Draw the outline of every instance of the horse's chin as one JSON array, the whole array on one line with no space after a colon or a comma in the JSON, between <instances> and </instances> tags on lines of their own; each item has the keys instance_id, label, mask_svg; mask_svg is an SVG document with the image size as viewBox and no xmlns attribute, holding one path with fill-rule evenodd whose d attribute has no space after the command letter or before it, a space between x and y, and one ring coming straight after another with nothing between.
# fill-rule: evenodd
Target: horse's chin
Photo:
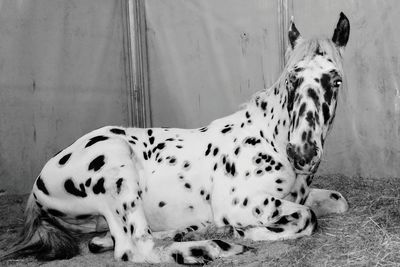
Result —
<instances>
[{"instance_id":1,"label":"horse's chin","mask_svg":"<svg viewBox=\"0 0 400 267\"><path fill-rule=\"evenodd\" d=\"M316 171L309 170L311 171L299 170L294 168L294 171L296 175L302 175L306 176L310 175L314 175Z\"/></svg>"},{"instance_id":2,"label":"horse's chin","mask_svg":"<svg viewBox=\"0 0 400 267\"><path fill-rule=\"evenodd\" d=\"M312 164L312 165L301 167L297 164L294 163L293 160L289 160L292 165L294 171L296 175L313 175L317 172L320 162L320 161L317 162ZM298 168L299 167L301 168Z\"/></svg>"}]
</instances>

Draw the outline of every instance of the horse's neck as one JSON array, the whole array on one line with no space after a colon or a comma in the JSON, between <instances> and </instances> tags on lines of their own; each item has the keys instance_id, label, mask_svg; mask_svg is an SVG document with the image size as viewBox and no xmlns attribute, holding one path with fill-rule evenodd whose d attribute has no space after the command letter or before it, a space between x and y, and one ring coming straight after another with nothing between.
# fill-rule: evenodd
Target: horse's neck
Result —
<instances>
[{"instance_id":1,"label":"horse's neck","mask_svg":"<svg viewBox=\"0 0 400 267\"><path fill-rule=\"evenodd\" d=\"M250 103L247 107L250 113L254 114L254 123L253 127L259 128L262 133L267 140L274 142L274 146L281 152L285 152L288 140L289 124L290 124L288 111L287 110L287 103L288 99L286 89L284 88L284 84L277 82L274 86L258 94Z\"/></svg>"}]
</instances>

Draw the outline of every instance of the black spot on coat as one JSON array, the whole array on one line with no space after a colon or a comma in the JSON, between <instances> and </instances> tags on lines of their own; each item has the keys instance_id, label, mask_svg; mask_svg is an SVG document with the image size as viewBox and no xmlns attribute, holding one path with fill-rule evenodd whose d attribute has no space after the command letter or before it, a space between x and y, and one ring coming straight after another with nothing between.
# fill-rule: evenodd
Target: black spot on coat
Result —
<instances>
[{"instance_id":1,"label":"black spot on coat","mask_svg":"<svg viewBox=\"0 0 400 267\"><path fill-rule=\"evenodd\" d=\"M337 200L341 197L339 195L335 193L331 193L330 196L331 199Z\"/></svg>"},{"instance_id":2,"label":"black spot on coat","mask_svg":"<svg viewBox=\"0 0 400 267\"><path fill-rule=\"evenodd\" d=\"M300 192L303 196L305 193L305 188L302 186L301 185Z\"/></svg>"},{"instance_id":3,"label":"black spot on coat","mask_svg":"<svg viewBox=\"0 0 400 267\"><path fill-rule=\"evenodd\" d=\"M176 163L176 158L175 157L171 157L169 160L169 163L172 164Z\"/></svg>"},{"instance_id":4,"label":"black spot on coat","mask_svg":"<svg viewBox=\"0 0 400 267\"><path fill-rule=\"evenodd\" d=\"M307 91L308 97L310 97L313 101L317 109L321 108L320 107L320 104L319 99L315 90L311 88L310 87Z\"/></svg>"},{"instance_id":5,"label":"black spot on coat","mask_svg":"<svg viewBox=\"0 0 400 267\"><path fill-rule=\"evenodd\" d=\"M299 110L299 115L297 116L301 117L304 113L306 109L306 103L302 103Z\"/></svg>"},{"instance_id":6,"label":"black spot on coat","mask_svg":"<svg viewBox=\"0 0 400 267\"><path fill-rule=\"evenodd\" d=\"M330 75L326 74L323 74L320 81L321 81L321 85L323 88L325 92L324 93L324 98L326 102L327 102L330 106L333 93L331 86L330 79L331 81Z\"/></svg>"},{"instance_id":7,"label":"black spot on coat","mask_svg":"<svg viewBox=\"0 0 400 267\"><path fill-rule=\"evenodd\" d=\"M245 144L249 144L254 146L262 142L261 141L259 138L253 137L248 137L244 139L243 143Z\"/></svg>"},{"instance_id":8,"label":"black spot on coat","mask_svg":"<svg viewBox=\"0 0 400 267\"><path fill-rule=\"evenodd\" d=\"M122 261L128 261L128 257L127 253L124 253L121 258Z\"/></svg>"},{"instance_id":9,"label":"black spot on coat","mask_svg":"<svg viewBox=\"0 0 400 267\"><path fill-rule=\"evenodd\" d=\"M191 248L190 251L190 255L193 257L202 259L205 263L207 263L213 260L213 259L205 248Z\"/></svg>"},{"instance_id":10,"label":"black spot on coat","mask_svg":"<svg viewBox=\"0 0 400 267\"><path fill-rule=\"evenodd\" d=\"M165 147L165 143L159 143L158 145L153 148L152 152L154 153L157 149L160 150L164 149Z\"/></svg>"},{"instance_id":11,"label":"black spot on coat","mask_svg":"<svg viewBox=\"0 0 400 267\"><path fill-rule=\"evenodd\" d=\"M261 107L263 111L265 111L267 107L267 102L263 102L265 101L261 102Z\"/></svg>"},{"instance_id":12,"label":"black spot on coat","mask_svg":"<svg viewBox=\"0 0 400 267\"><path fill-rule=\"evenodd\" d=\"M119 178L116 183L117 189L117 194L119 194L121 190L121 186L124 179L123 178Z\"/></svg>"},{"instance_id":13,"label":"black spot on coat","mask_svg":"<svg viewBox=\"0 0 400 267\"><path fill-rule=\"evenodd\" d=\"M231 166L229 162L226 162L225 166L226 168L226 172L229 173L230 173L231 169Z\"/></svg>"},{"instance_id":14,"label":"black spot on coat","mask_svg":"<svg viewBox=\"0 0 400 267\"><path fill-rule=\"evenodd\" d=\"M149 138L149 141L151 145L154 143L155 138L153 136Z\"/></svg>"},{"instance_id":15,"label":"black spot on coat","mask_svg":"<svg viewBox=\"0 0 400 267\"><path fill-rule=\"evenodd\" d=\"M67 154L60 159L59 162L60 165L64 165L69 159L72 154L73 153L69 153Z\"/></svg>"},{"instance_id":16,"label":"black spot on coat","mask_svg":"<svg viewBox=\"0 0 400 267\"><path fill-rule=\"evenodd\" d=\"M237 147L234 152L235 155L238 155L240 151L240 147Z\"/></svg>"},{"instance_id":17,"label":"black spot on coat","mask_svg":"<svg viewBox=\"0 0 400 267\"><path fill-rule=\"evenodd\" d=\"M244 231L243 231L239 229L235 229L238 234L242 237L246 236L245 235Z\"/></svg>"},{"instance_id":18,"label":"black spot on coat","mask_svg":"<svg viewBox=\"0 0 400 267\"><path fill-rule=\"evenodd\" d=\"M231 131L233 129L231 127L227 127L223 129L222 128L221 133L225 134Z\"/></svg>"},{"instance_id":19,"label":"black spot on coat","mask_svg":"<svg viewBox=\"0 0 400 267\"><path fill-rule=\"evenodd\" d=\"M73 183L72 179L67 179L64 184L64 187L67 192L75 196L84 198L85 196L86 198L87 194L83 185L84 184L80 184L80 189L78 189L76 188L74 182Z\"/></svg>"},{"instance_id":20,"label":"black spot on coat","mask_svg":"<svg viewBox=\"0 0 400 267\"><path fill-rule=\"evenodd\" d=\"M106 136L95 136L97 137L92 137L89 141L85 146L85 148L89 147L98 142L107 140L108 139L110 138Z\"/></svg>"},{"instance_id":21,"label":"black spot on coat","mask_svg":"<svg viewBox=\"0 0 400 267\"><path fill-rule=\"evenodd\" d=\"M273 218L279 215L279 211L277 210L275 210L272 215L272 219Z\"/></svg>"},{"instance_id":22,"label":"black spot on coat","mask_svg":"<svg viewBox=\"0 0 400 267\"><path fill-rule=\"evenodd\" d=\"M39 176L36 181L36 185L38 189L44 193L45 195L49 195L49 193L43 181L40 176Z\"/></svg>"},{"instance_id":23,"label":"black spot on coat","mask_svg":"<svg viewBox=\"0 0 400 267\"><path fill-rule=\"evenodd\" d=\"M315 119L313 113L314 112L308 111L306 116L306 120L309 124L309 125L311 128L315 129Z\"/></svg>"},{"instance_id":24,"label":"black spot on coat","mask_svg":"<svg viewBox=\"0 0 400 267\"><path fill-rule=\"evenodd\" d=\"M215 148L214 148L213 152L213 156L216 156L218 153L219 149L217 147Z\"/></svg>"},{"instance_id":25,"label":"black spot on coat","mask_svg":"<svg viewBox=\"0 0 400 267\"><path fill-rule=\"evenodd\" d=\"M103 155L101 155L97 157L90 162L88 169L90 172L90 170L97 171L101 169L105 163L104 158L105 160L105 156Z\"/></svg>"},{"instance_id":26,"label":"black spot on coat","mask_svg":"<svg viewBox=\"0 0 400 267\"><path fill-rule=\"evenodd\" d=\"M91 178L90 178L86 180L85 185L87 187L89 187L91 183Z\"/></svg>"},{"instance_id":27,"label":"black spot on coat","mask_svg":"<svg viewBox=\"0 0 400 267\"><path fill-rule=\"evenodd\" d=\"M283 216L276 222L275 223L275 224L280 225L285 225L290 222L287 218L287 216Z\"/></svg>"},{"instance_id":28,"label":"black spot on coat","mask_svg":"<svg viewBox=\"0 0 400 267\"><path fill-rule=\"evenodd\" d=\"M283 228L275 227L267 227L269 226L265 227L270 231L277 233L280 233L284 231L284 229Z\"/></svg>"},{"instance_id":29,"label":"black spot on coat","mask_svg":"<svg viewBox=\"0 0 400 267\"><path fill-rule=\"evenodd\" d=\"M325 103L323 103L322 107L324 120L324 123L325 125L328 121L330 117L330 115L329 106Z\"/></svg>"},{"instance_id":30,"label":"black spot on coat","mask_svg":"<svg viewBox=\"0 0 400 267\"><path fill-rule=\"evenodd\" d=\"M230 224L228 220L226 219L228 218L223 217L222 220L225 225L229 225Z\"/></svg>"},{"instance_id":31,"label":"black spot on coat","mask_svg":"<svg viewBox=\"0 0 400 267\"><path fill-rule=\"evenodd\" d=\"M205 156L208 156L211 151L212 144L210 142L207 147L207 150L205 152Z\"/></svg>"},{"instance_id":32,"label":"black spot on coat","mask_svg":"<svg viewBox=\"0 0 400 267\"><path fill-rule=\"evenodd\" d=\"M66 214L58 210L54 209L48 209L47 212L51 215L57 217L64 217Z\"/></svg>"},{"instance_id":33,"label":"black spot on coat","mask_svg":"<svg viewBox=\"0 0 400 267\"><path fill-rule=\"evenodd\" d=\"M104 186L104 180L105 180L102 176L102 179L101 177L93 187L93 190L94 194L100 194L100 193L104 194L106 192Z\"/></svg>"},{"instance_id":34,"label":"black spot on coat","mask_svg":"<svg viewBox=\"0 0 400 267\"><path fill-rule=\"evenodd\" d=\"M124 135L126 135L126 134L125 130L117 128L114 128L110 129L110 133L111 132L115 134Z\"/></svg>"},{"instance_id":35,"label":"black spot on coat","mask_svg":"<svg viewBox=\"0 0 400 267\"><path fill-rule=\"evenodd\" d=\"M190 162L186 161L185 161L183 165L183 168L186 169L190 167Z\"/></svg>"}]
</instances>

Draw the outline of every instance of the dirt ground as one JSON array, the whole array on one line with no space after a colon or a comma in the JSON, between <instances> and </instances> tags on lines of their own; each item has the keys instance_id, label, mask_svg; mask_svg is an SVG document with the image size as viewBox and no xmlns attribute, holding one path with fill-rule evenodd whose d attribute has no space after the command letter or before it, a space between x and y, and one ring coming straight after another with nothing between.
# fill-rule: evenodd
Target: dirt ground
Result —
<instances>
[{"instance_id":1,"label":"dirt ground","mask_svg":"<svg viewBox=\"0 0 400 267\"><path fill-rule=\"evenodd\" d=\"M244 266L248 267L259 266L400 266L400 179L391 178L381 179L368 179L357 177L351 178L339 175L329 175L331 176L316 177L314 181L314 187L338 190L346 197L350 205L350 210L345 214L319 218L319 229L313 236L293 240L274 242L255 242L240 240L225 240L245 244L256 248L256 252L249 252L235 257L216 260L208 265L213 266ZM31 258L12 260L0 263L3 266L134 266L149 266L149 264L137 264L122 262L115 262L111 252L96 255L89 252L86 244L82 242L80 255L68 260L48 262L39 262ZM4 248L10 241L14 239L21 225L24 206L27 196L12 196L2 195L0 199L0 255L4 252ZM163 264L159 266L175 266L175 264Z\"/></svg>"}]
</instances>

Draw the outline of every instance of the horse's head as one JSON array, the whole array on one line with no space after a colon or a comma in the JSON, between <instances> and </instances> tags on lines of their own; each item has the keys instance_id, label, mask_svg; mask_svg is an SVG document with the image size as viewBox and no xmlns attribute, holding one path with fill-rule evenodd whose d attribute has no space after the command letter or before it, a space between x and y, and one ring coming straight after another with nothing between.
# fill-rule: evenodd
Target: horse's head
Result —
<instances>
[{"instance_id":1,"label":"horse's head","mask_svg":"<svg viewBox=\"0 0 400 267\"><path fill-rule=\"evenodd\" d=\"M335 114L338 94L342 87L343 76L341 56L349 37L350 26L349 21L345 15L341 13L338 23L333 35L332 39L303 39L292 20L289 31L289 45L287 53L287 60L285 82L288 95L288 103L287 108L289 113L290 125L288 137L287 154L289 159L298 173L308 173L316 171L321 159L323 148L325 138L331 127Z\"/></svg>"}]
</instances>

